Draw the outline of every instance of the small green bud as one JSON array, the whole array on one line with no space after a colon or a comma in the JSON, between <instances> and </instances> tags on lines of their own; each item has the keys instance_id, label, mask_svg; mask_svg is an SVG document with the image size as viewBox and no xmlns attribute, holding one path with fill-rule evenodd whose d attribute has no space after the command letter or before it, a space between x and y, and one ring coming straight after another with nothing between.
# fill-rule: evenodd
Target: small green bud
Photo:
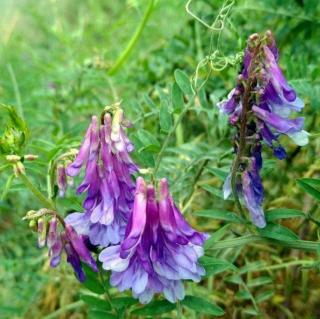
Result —
<instances>
[{"instance_id":1,"label":"small green bud","mask_svg":"<svg viewBox=\"0 0 320 319\"><path fill-rule=\"evenodd\" d=\"M30 227L32 231L37 231L37 222L35 220L31 220L29 223L29 229Z\"/></svg>"},{"instance_id":2,"label":"small green bud","mask_svg":"<svg viewBox=\"0 0 320 319\"><path fill-rule=\"evenodd\" d=\"M28 161L33 161L37 159L38 159L38 155L28 154L26 155L24 155L24 159Z\"/></svg>"}]
</instances>

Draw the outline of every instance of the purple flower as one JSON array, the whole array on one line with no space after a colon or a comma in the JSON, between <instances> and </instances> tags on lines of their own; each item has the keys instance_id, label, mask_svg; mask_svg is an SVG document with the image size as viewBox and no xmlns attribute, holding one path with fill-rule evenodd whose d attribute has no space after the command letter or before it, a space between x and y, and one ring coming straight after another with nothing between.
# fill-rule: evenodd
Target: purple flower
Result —
<instances>
[{"instance_id":1,"label":"purple flower","mask_svg":"<svg viewBox=\"0 0 320 319\"><path fill-rule=\"evenodd\" d=\"M65 230L60 234L60 238L63 244L63 248L67 255L67 262L71 264L79 281L81 282L85 281L86 277L83 271L81 263L82 262L86 263L93 271L97 272L98 270L96 263L91 254L86 244L86 241L84 236L78 234L75 230L71 225L65 224Z\"/></svg>"},{"instance_id":2,"label":"purple flower","mask_svg":"<svg viewBox=\"0 0 320 319\"><path fill-rule=\"evenodd\" d=\"M103 124L99 126L97 117L92 117L92 121L88 129L84 140L78 154L73 163L67 167L67 174L71 176L76 176L84 165L86 165L84 178L77 190L77 194L86 193L86 197L83 204L86 213L75 213L71 214L66 217L66 222L74 226L79 233L88 236L92 244L106 247L111 244L118 244L124 236L126 226L132 207L134 196L134 190L135 186L131 176L138 171L138 168L131 159L129 153L133 151L134 147L126 135L124 128L129 125L123 116L123 111L117 107L111 114L107 112L104 116Z\"/></svg>"},{"instance_id":3,"label":"purple flower","mask_svg":"<svg viewBox=\"0 0 320 319\"><path fill-rule=\"evenodd\" d=\"M65 251L67 256L67 260L72 266L79 281L83 282L86 278L82 268L82 262L87 264L93 271L97 272L98 270L96 262L93 258L89 250L89 246L87 244L85 236L78 234L72 226L64 223L62 218L51 211L45 209L35 212L26 216L25 218L30 220L38 225L38 246L41 248L47 245L48 249L48 254L50 258L50 266L54 268L60 264L62 252ZM59 230L59 223L62 223L63 229ZM47 232L47 224L49 225ZM48 219L46 215L50 216Z\"/></svg>"},{"instance_id":4,"label":"purple flower","mask_svg":"<svg viewBox=\"0 0 320 319\"><path fill-rule=\"evenodd\" d=\"M60 164L57 167L57 173L56 171L57 179L57 184L59 191L59 195L60 197L64 197L67 187L67 178L66 171L64 165Z\"/></svg>"},{"instance_id":5,"label":"purple flower","mask_svg":"<svg viewBox=\"0 0 320 319\"><path fill-rule=\"evenodd\" d=\"M169 192L167 180L163 178L159 184L159 200L157 200L153 185L146 186L144 179L138 176L137 180L133 211L128 223L124 239L121 244L106 248L99 254L99 259L103 264L103 269L112 271L110 281L111 285L115 286L121 291L131 289L135 298L139 298L141 303L148 303L152 298L154 294L163 292L165 297L171 302L184 299L184 289L182 281L189 279L198 282L204 274L204 270L198 263L198 259L203 253L203 244L208 236L194 230L186 221L176 206Z\"/></svg>"},{"instance_id":6,"label":"purple flower","mask_svg":"<svg viewBox=\"0 0 320 319\"><path fill-rule=\"evenodd\" d=\"M308 133L303 130L304 117L290 118L292 112L301 111L304 105L302 101L286 80L281 69L278 64L279 54L275 41L269 30L263 38L256 34L249 37L248 45L245 51L242 70L235 87L229 94L227 99L219 103L218 106L222 112L228 115L230 124L236 127L236 135L234 139L234 146L236 157L232 171L225 181L223 188L225 199L232 193L231 181L235 183L234 188L243 200L251 215L253 223L259 227L264 227L266 224L262 207L263 197L263 188L260 176L260 170L262 166L261 147L261 141L272 149L273 153L278 159L286 158L286 152L279 142L279 137L286 134L298 145L302 146L308 143Z\"/></svg>"},{"instance_id":7,"label":"purple flower","mask_svg":"<svg viewBox=\"0 0 320 319\"><path fill-rule=\"evenodd\" d=\"M49 225L49 230L47 240L47 244L49 253L50 261L50 266L54 268L55 267L59 265L61 260L61 254L63 246L62 242L61 237L58 232L58 222L56 217L54 217L50 220Z\"/></svg>"}]
</instances>

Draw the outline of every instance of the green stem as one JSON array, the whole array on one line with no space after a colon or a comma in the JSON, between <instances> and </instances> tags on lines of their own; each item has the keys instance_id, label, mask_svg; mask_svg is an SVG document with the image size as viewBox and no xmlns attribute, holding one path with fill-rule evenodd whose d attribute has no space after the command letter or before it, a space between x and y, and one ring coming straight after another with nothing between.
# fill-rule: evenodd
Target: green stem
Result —
<instances>
[{"instance_id":1,"label":"green stem","mask_svg":"<svg viewBox=\"0 0 320 319\"><path fill-rule=\"evenodd\" d=\"M183 119L185 115L190 109L192 105L194 100L194 96L193 96L183 110L176 119L174 125L169 132L158 154L156 161L154 170L153 175L156 176L158 170L163 156L166 149L169 143L170 139L175 132L182 119Z\"/></svg>"},{"instance_id":2,"label":"green stem","mask_svg":"<svg viewBox=\"0 0 320 319\"><path fill-rule=\"evenodd\" d=\"M224 240L214 243L208 250L215 250L222 249L233 248L256 242L264 242L262 243L277 245L285 247L290 248L309 251L318 251L319 247L319 243L317 242L302 240L278 240L257 236L259 235L247 235L243 236Z\"/></svg>"},{"instance_id":3,"label":"green stem","mask_svg":"<svg viewBox=\"0 0 320 319\"><path fill-rule=\"evenodd\" d=\"M183 318L182 309L181 302L178 300L176 304L177 306L177 317L178 319L182 319Z\"/></svg>"},{"instance_id":4,"label":"green stem","mask_svg":"<svg viewBox=\"0 0 320 319\"><path fill-rule=\"evenodd\" d=\"M119 319L119 314L116 308L112 305L111 298L111 297L107 288L106 289L106 284L105 279L103 275L102 269L99 266L99 274L101 282L105 295L105 299L108 304L113 311L117 316Z\"/></svg>"},{"instance_id":5,"label":"green stem","mask_svg":"<svg viewBox=\"0 0 320 319\"><path fill-rule=\"evenodd\" d=\"M22 181L25 185L38 199L46 208L50 209L55 210L55 206L53 202L44 196L39 190L31 181L25 174L20 174L19 176Z\"/></svg>"},{"instance_id":6,"label":"green stem","mask_svg":"<svg viewBox=\"0 0 320 319\"><path fill-rule=\"evenodd\" d=\"M118 71L124 63L126 61L133 50L136 44L141 37L143 31L147 22L149 19L151 14L154 7L154 0L149 0L149 2L146 10L143 16L141 21L132 37L131 38L127 46L120 56L118 58L113 67L108 71L108 75L112 76L113 75L118 72Z\"/></svg>"},{"instance_id":7,"label":"green stem","mask_svg":"<svg viewBox=\"0 0 320 319\"><path fill-rule=\"evenodd\" d=\"M7 66L12 82L15 96L18 110L19 114L22 118L24 118L23 109L21 101L21 97L19 88L14 71L11 65L12 64L8 64Z\"/></svg>"},{"instance_id":8,"label":"green stem","mask_svg":"<svg viewBox=\"0 0 320 319\"><path fill-rule=\"evenodd\" d=\"M274 265L266 266L259 266L257 269L251 270L250 271L264 271L276 270L284 268L288 268L294 266L306 266L314 264L314 261L310 260L296 260L288 262ZM241 271L240 269L240 274L243 274L249 271Z\"/></svg>"},{"instance_id":9,"label":"green stem","mask_svg":"<svg viewBox=\"0 0 320 319\"><path fill-rule=\"evenodd\" d=\"M77 309L77 311L82 307L85 305L84 301L80 300L80 301L75 302L62 307L59 309L44 317L44 319L51 319L56 318L60 316L64 313L71 310Z\"/></svg>"},{"instance_id":10,"label":"green stem","mask_svg":"<svg viewBox=\"0 0 320 319\"><path fill-rule=\"evenodd\" d=\"M197 183L201 176L205 168L209 162L209 159L205 159L199 167L199 168L195 176L192 184L191 189L184 202L185 204L182 206L185 207L189 202L189 201L193 195L196 189Z\"/></svg>"}]
</instances>

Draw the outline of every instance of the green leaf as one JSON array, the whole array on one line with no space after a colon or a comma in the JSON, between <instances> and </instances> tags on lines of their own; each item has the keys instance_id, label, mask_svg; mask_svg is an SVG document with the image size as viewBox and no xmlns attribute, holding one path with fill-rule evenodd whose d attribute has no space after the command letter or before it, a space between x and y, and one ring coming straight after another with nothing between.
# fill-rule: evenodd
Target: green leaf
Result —
<instances>
[{"instance_id":1,"label":"green leaf","mask_svg":"<svg viewBox=\"0 0 320 319\"><path fill-rule=\"evenodd\" d=\"M160 126L162 130L162 131L167 132L169 131L172 125L172 116L169 111L169 106L167 101L166 100L162 100L161 103L159 116L160 122Z\"/></svg>"},{"instance_id":2,"label":"green leaf","mask_svg":"<svg viewBox=\"0 0 320 319\"><path fill-rule=\"evenodd\" d=\"M97 294L102 294L104 293L104 289L100 282L100 280L98 275L99 274L95 272L89 267L85 264L82 264L82 266L84 270L86 275L86 279L83 283L84 286L89 290Z\"/></svg>"},{"instance_id":3,"label":"green leaf","mask_svg":"<svg viewBox=\"0 0 320 319\"><path fill-rule=\"evenodd\" d=\"M239 274L243 274L248 272L257 271L263 267L267 266L267 263L262 261L258 261L254 262L248 263L241 267L239 273Z\"/></svg>"},{"instance_id":4,"label":"green leaf","mask_svg":"<svg viewBox=\"0 0 320 319\"><path fill-rule=\"evenodd\" d=\"M320 200L320 191L319 191L311 185L317 185L318 187L319 183L318 180L307 178L303 179L297 179L297 182L300 187L304 189L307 193L313 197L318 200Z\"/></svg>"},{"instance_id":5,"label":"green leaf","mask_svg":"<svg viewBox=\"0 0 320 319\"><path fill-rule=\"evenodd\" d=\"M243 284L243 280L242 280L241 276L237 275L239 274L236 274L229 276L225 278L225 281L228 282L239 285Z\"/></svg>"},{"instance_id":6,"label":"green leaf","mask_svg":"<svg viewBox=\"0 0 320 319\"><path fill-rule=\"evenodd\" d=\"M208 167L207 170L208 171L218 178L222 181L225 181L229 173L229 172L216 168L214 168Z\"/></svg>"},{"instance_id":7,"label":"green leaf","mask_svg":"<svg viewBox=\"0 0 320 319\"><path fill-rule=\"evenodd\" d=\"M262 229L258 229L258 233L259 232L261 236L281 241L281 240L286 241L295 240L299 239L297 235L289 229L283 226L278 224L274 224L270 223L266 227Z\"/></svg>"},{"instance_id":8,"label":"green leaf","mask_svg":"<svg viewBox=\"0 0 320 319\"><path fill-rule=\"evenodd\" d=\"M94 309L105 310L110 310L111 308L109 303L105 300L95 296L91 295L83 294L80 298L91 307Z\"/></svg>"},{"instance_id":9,"label":"green leaf","mask_svg":"<svg viewBox=\"0 0 320 319\"><path fill-rule=\"evenodd\" d=\"M269 222L274 221L279 219L296 218L305 218L306 216L304 212L295 209L281 208L277 208L275 209L269 210L265 212L266 220Z\"/></svg>"},{"instance_id":10,"label":"green leaf","mask_svg":"<svg viewBox=\"0 0 320 319\"><path fill-rule=\"evenodd\" d=\"M238 270L236 269L238 268L228 261L221 259L206 256L202 256L199 261L201 265L205 268L206 274L206 276L216 275L217 274L223 272L227 270Z\"/></svg>"},{"instance_id":11,"label":"green leaf","mask_svg":"<svg viewBox=\"0 0 320 319\"><path fill-rule=\"evenodd\" d=\"M246 308L242 310L243 313L249 315L253 316L257 316L260 314L253 308Z\"/></svg>"},{"instance_id":12,"label":"green leaf","mask_svg":"<svg viewBox=\"0 0 320 319\"><path fill-rule=\"evenodd\" d=\"M201 187L210 193L222 199L224 199L223 192L222 193L221 189L214 187L210 185L202 185ZM230 198L227 200L231 200Z\"/></svg>"},{"instance_id":13,"label":"green leaf","mask_svg":"<svg viewBox=\"0 0 320 319\"><path fill-rule=\"evenodd\" d=\"M256 278L255 278L248 281L247 286L250 287L255 287L263 285L266 285L272 283L272 278L268 276L261 276Z\"/></svg>"},{"instance_id":14,"label":"green leaf","mask_svg":"<svg viewBox=\"0 0 320 319\"><path fill-rule=\"evenodd\" d=\"M209 314L215 316L221 316L225 313L223 309L217 305L206 300L202 298L194 296L186 296L184 300L183 299L181 303L185 306L200 313Z\"/></svg>"},{"instance_id":15,"label":"green leaf","mask_svg":"<svg viewBox=\"0 0 320 319\"><path fill-rule=\"evenodd\" d=\"M211 247L224 236L229 229L231 224L227 224L220 228L212 234L210 236L208 240L206 240L205 245L205 250Z\"/></svg>"},{"instance_id":16,"label":"green leaf","mask_svg":"<svg viewBox=\"0 0 320 319\"><path fill-rule=\"evenodd\" d=\"M138 302L136 299L135 299L131 297L120 297L116 298L112 298L112 300L111 301L113 306L118 309L126 307L124 308L126 308L139 303Z\"/></svg>"},{"instance_id":17,"label":"green leaf","mask_svg":"<svg viewBox=\"0 0 320 319\"><path fill-rule=\"evenodd\" d=\"M212 209L207 209L209 210L203 210L195 212L194 213L195 216L205 217L227 221L235 223L241 223L243 222L241 218L234 213L228 211Z\"/></svg>"},{"instance_id":18,"label":"green leaf","mask_svg":"<svg viewBox=\"0 0 320 319\"><path fill-rule=\"evenodd\" d=\"M246 290L239 290L235 295L235 299L238 300L250 300L251 298L251 294Z\"/></svg>"},{"instance_id":19,"label":"green leaf","mask_svg":"<svg viewBox=\"0 0 320 319\"><path fill-rule=\"evenodd\" d=\"M184 105L184 101L183 94L178 85L176 84L178 83L174 83L172 87L171 97L173 109L176 113L178 113L183 109Z\"/></svg>"},{"instance_id":20,"label":"green leaf","mask_svg":"<svg viewBox=\"0 0 320 319\"><path fill-rule=\"evenodd\" d=\"M297 179L304 182L305 183L310 184L308 185L320 186L320 179L306 178L300 178L302 179Z\"/></svg>"},{"instance_id":21,"label":"green leaf","mask_svg":"<svg viewBox=\"0 0 320 319\"><path fill-rule=\"evenodd\" d=\"M190 81L188 76L181 70L177 69L176 71L175 69L174 75L176 82L184 94L189 95L194 95L193 89L192 89Z\"/></svg>"},{"instance_id":22,"label":"green leaf","mask_svg":"<svg viewBox=\"0 0 320 319\"><path fill-rule=\"evenodd\" d=\"M117 319L119 318L115 315L109 312L104 311L100 310L90 310L88 316L88 318L93 319Z\"/></svg>"},{"instance_id":23,"label":"green leaf","mask_svg":"<svg viewBox=\"0 0 320 319\"><path fill-rule=\"evenodd\" d=\"M133 311L131 313L135 315L143 316L154 315L158 315L169 312L176 308L176 305L171 303L166 300L157 300L152 302L147 305Z\"/></svg>"},{"instance_id":24,"label":"green leaf","mask_svg":"<svg viewBox=\"0 0 320 319\"><path fill-rule=\"evenodd\" d=\"M258 294L257 294L256 298L255 298L258 303L262 302L271 298L274 294L275 293L274 290L267 290L263 292L262 292Z\"/></svg>"},{"instance_id":25,"label":"green leaf","mask_svg":"<svg viewBox=\"0 0 320 319\"><path fill-rule=\"evenodd\" d=\"M140 141L142 142L143 146L143 147L138 150L140 152L144 150L148 149L149 151L158 152L160 148L160 145L156 138L150 133L147 131L143 129L139 129L138 133L137 134Z\"/></svg>"}]
</instances>

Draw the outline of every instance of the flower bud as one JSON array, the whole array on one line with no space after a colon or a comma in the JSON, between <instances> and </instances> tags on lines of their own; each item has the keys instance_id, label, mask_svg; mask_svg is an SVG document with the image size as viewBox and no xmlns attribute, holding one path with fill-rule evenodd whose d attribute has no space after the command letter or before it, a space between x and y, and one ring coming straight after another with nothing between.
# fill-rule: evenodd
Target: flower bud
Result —
<instances>
[{"instance_id":1,"label":"flower bud","mask_svg":"<svg viewBox=\"0 0 320 319\"><path fill-rule=\"evenodd\" d=\"M6 158L7 161L12 163L16 163L16 162L20 161L21 157L17 155L7 155Z\"/></svg>"},{"instance_id":2,"label":"flower bud","mask_svg":"<svg viewBox=\"0 0 320 319\"><path fill-rule=\"evenodd\" d=\"M66 171L64 165L60 164L59 164L57 168L57 183L59 190L59 195L60 197L64 197L67 187L67 178Z\"/></svg>"},{"instance_id":3,"label":"flower bud","mask_svg":"<svg viewBox=\"0 0 320 319\"><path fill-rule=\"evenodd\" d=\"M111 139L115 142L119 141L120 137L120 125L122 121L123 117L123 112L121 109L117 109L114 113L113 115L112 126Z\"/></svg>"},{"instance_id":4,"label":"flower bud","mask_svg":"<svg viewBox=\"0 0 320 319\"><path fill-rule=\"evenodd\" d=\"M37 222L34 220L30 220L29 224L29 228L33 231L37 231Z\"/></svg>"},{"instance_id":5,"label":"flower bud","mask_svg":"<svg viewBox=\"0 0 320 319\"><path fill-rule=\"evenodd\" d=\"M38 159L38 155L28 154L26 155L24 155L24 159L28 161L33 161L37 159Z\"/></svg>"},{"instance_id":6,"label":"flower bud","mask_svg":"<svg viewBox=\"0 0 320 319\"><path fill-rule=\"evenodd\" d=\"M23 164L21 163L23 162L18 161L20 162L15 163L13 167L14 173L16 177L18 177L22 174L25 174L25 168Z\"/></svg>"},{"instance_id":7,"label":"flower bud","mask_svg":"<svg viewBox=\"0 0 320 319\"><path fill-rule=\"evenodd\" d=\"M46 234L47 232L45 219L43 218L39 218L38 221L38 240L38 247L41 248L45 246L46 242Z\"/></svg>"}]
</instances>

